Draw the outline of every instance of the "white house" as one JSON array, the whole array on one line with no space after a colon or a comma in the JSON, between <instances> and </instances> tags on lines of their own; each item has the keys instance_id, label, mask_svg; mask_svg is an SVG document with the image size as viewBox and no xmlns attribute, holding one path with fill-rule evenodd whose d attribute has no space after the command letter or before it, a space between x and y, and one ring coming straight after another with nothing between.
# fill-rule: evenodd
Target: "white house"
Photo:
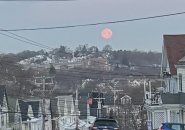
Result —
<instances>
[{"instance_id":1,"label":"white house","mask_svg":"<svg viewBox=\"0 0 185 130\"><path fill-rule=\"evenodd\" d=\"M18 98L16 97L14 97L8 96L8 101L9 113L10 111L9 116L9 121L10 127L14 130L20 130L22 127L22 123L20 110Z\"/></svg>"},{"instance_id":2,"label":"white house","mask_svg":"<svg viewBox=\"0 0 185 130\"><path fill-rule=\"evenodd\" d=\"M69 94L71 95L65 95L56 97L52 99L51 100L51 107L53 124L53 130L57 129L58 130L74 130L76 129L76 125L78 122L78 128L83 129L85 130L86 128L87 123L86 122L79 119L80 114L79 110L75 109L75 103L73 99L73 95Z\"/></svg>"},{"instance_id":3,"label":"white house","mask_svg":"<svg viewBox=\"0 0 185 130\"><path fill-rule=\"evenodd\" d=\"M26 100L19 100L18 106L16 111L19 111L21 114L21 129L24 130L42 130L42 122L43 120L41 112L42 112L41 110L40 101ZM17 117L14 118L17 119Z\"/></svg>"},{"instance_id":4,"label":"white house","mask_svg":"<svg viewBox=\"0 0 185 130\"><path fill-rule=\"evenodd\" d=\"M4 85L0 85L0 130L11 130L9 124L9 116L8 103L6 89Z\"/></svg>"},{"instance_id":5,"label":"white house","mask_svg":"<svg viewBox=\"0 0 185 130\"><path fill-rule=\"evenodd\" d=\"M185 70L185 35L164 35L164 43L162 56L162 60L161 75L165 84L162 87L165 89L160 89L160 91L152 92L152 86L150 81L149 84L149 89L147 90L145 85L145 107L147 111L147 116L149 124L147 124L152 126L152 129L158 129L162 122L170 122L181 123L185 123Z\"/></svg>"}]
</instances>

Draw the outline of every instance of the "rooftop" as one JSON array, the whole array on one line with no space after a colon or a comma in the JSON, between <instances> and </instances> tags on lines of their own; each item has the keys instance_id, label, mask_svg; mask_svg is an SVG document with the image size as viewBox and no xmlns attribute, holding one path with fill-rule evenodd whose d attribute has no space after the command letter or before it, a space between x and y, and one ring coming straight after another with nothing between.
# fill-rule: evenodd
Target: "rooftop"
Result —
<instances>
[{"instance_id":1,"label":"rooftop","mask_svg":"<svg viewBox=\"0 0 185 130\"><path fill-rule=\"evenodd\" d=\"M172 75L176 75L177 72L175 66L181 58L185 56L185 34L181 34L183 35L165 35L163 36L164 40L164 48L166 52L168 61L169 63L170 71Z\"/></svg>"}]
</instances>

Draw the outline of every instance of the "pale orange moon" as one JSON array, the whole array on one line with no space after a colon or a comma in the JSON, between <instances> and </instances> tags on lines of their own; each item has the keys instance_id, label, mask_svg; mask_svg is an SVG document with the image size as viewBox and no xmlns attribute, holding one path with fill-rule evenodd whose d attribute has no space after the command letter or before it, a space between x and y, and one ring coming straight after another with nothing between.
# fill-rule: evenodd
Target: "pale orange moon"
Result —
<instances>
[{"instance_id":1,"label":"pale orange moon","mask_svg":"<svg viewBox=\"0 0 185 130\"><path fill-rule=\"evenodd\" d=\"M108 28L106 28L102 30L101 34L102 38L106 39L110 39L112 36L112 30Z\"/></svg>"}]
</instances>

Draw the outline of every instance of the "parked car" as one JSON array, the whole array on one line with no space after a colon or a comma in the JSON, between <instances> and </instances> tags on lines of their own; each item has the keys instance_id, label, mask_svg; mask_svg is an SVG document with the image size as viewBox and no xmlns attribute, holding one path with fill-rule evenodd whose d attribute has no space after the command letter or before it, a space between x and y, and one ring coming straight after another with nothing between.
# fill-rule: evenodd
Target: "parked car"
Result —
<instances>
[{"instance_id":1,"label":"parked car","mask_svg":"<svg viewBox=\"0 0 185 130\"><path fill-rule=\"evenodd\" d=\"M179 123L162 123L162 124L159 129L160 130L185 130L185 124Z\"/></svg>"},{"instance_id":2,"label":"parked car","mask_svg":"<svg viewBox=\"0 0 185 130\"><path fill-rule=\"evenodd\" d=\"M119 130L119 126L116 120L115 119L103 118L98 118L98 120L97 118L90 129L91 130Z\"/></svg>"}]
</instances>

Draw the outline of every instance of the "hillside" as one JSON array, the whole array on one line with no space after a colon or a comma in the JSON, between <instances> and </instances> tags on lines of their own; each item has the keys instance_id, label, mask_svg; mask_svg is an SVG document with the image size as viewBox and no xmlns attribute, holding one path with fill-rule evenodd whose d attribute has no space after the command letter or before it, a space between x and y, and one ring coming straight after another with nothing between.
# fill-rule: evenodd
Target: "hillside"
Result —
<instances>
[{"instance_id":1,"label":"hillside","mask_svg":"<svg viewBox=\"0 0 185 130\"><path fill-rule=\"evenodd\" d=\"M59 48L57 48L52 51L48 52L41 50L36 52L34 51L29 51L29 50L21 52L17 54L15 54L15 57L17 57L17 62L19 62L22 64L42 64L55 63L70 62L74 62L82 60L82 59L91 58L103 57L108 59L109 64L112 65L127 66L147 66L160 67L161 61L161 53L149 51L149 52L140 51L136 50L131 51L123 50L113 50L109 48L105 48L106 47L106 45L103 50L99 50L97 47L91 46L93 47L89 47L86 45L80 45L80 46L76 48L77 49L73 51L66 47L62 46Z\"/></svg>"},{"instance_id":2,"label":"hillside","mask_svg":"<svg viewBox=\"0 0 185 130\"><path fill-rule=\"evenodd\" d=\"M55 88L59 93L59 91L68 90L68 92L73 92L74 90L81 81L81 80L92 79L101 83L105 80L109 80L115 78L123 78L129 75L157 75L160 73L161 53L153 52L147 52L135 50L131 51L123 50L112 50L111 46L106 46L101 50L94 46L90 47L86 45L81 45L73 51L66 47L62 46L53 50L48 52L43 50L37 51L31 51L27 50L16 54L1 54L0 58L1 62L1 84L9 84L16 83L17 89L13 87L13 91L16 90L24 94L29 94L31 90L35 88L33 76L49 74L51 71L51 66L55 75L56 73L56 83ZM55 73L55 67L57 71ZM59 68L56 66L59 65Z\"/></svg>"}]
</instances>

